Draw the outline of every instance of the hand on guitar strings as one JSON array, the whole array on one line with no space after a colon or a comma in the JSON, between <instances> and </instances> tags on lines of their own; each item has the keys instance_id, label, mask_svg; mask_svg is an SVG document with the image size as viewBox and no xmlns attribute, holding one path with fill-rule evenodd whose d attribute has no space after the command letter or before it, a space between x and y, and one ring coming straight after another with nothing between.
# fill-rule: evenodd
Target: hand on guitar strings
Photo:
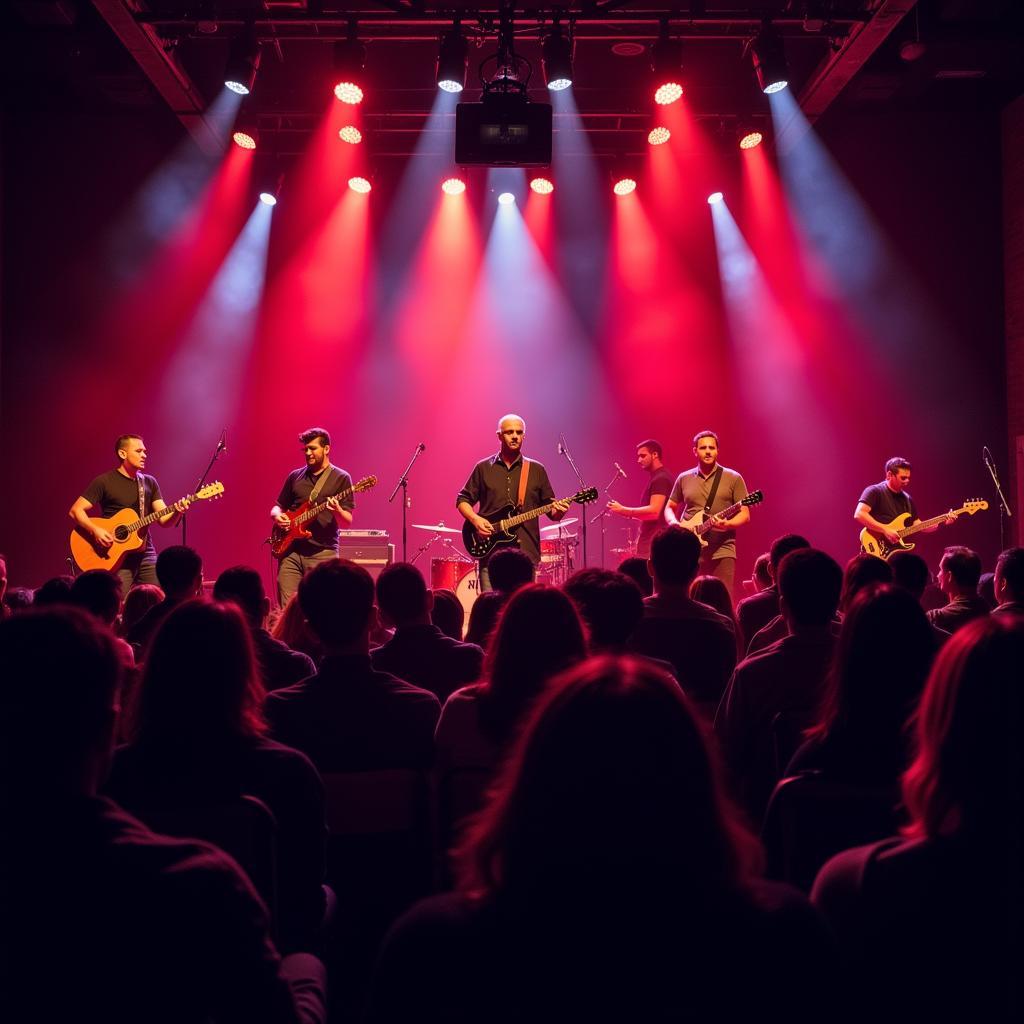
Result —
<instances>
[{"instance_id":1,"label":"hand on guitar strings","mask_svg":"<svg viewBox=\"0 0 1024 1024\"><path fill-rule=\"evenodd\" d=\"M943 524L948 526L954 524L956 521L956 517L953 513L953 509L950 509L945 518Z\"/></svg>"},{"instance_id":2,"label":"hand on guitar strings","mask_svg":"<svg viewBox=\"0 0 1024 1024\"><path fill-rule=\"evenodd\" d=\"M172 506L174 511L183 516L187 511L191 503L188 499L182 498Z\"/></svg>"},{"instance_id":3,"label":"hand on guitar strings","mask_svg":"<svg viewBox=\"0 0 1024 1024\"><path fill-rule=\"evenodd\" d=\"M471 521L475 530L480 537L485 537L494 533L494 527L490 522L481 516L475 515Z\"/></svg>"},{"instance_id":4,"label":"hand on guitar strings","mask_svg":"<svg viewBox=\"0 0 1024 1024\"><path fill-rule=\"evenodd\" d=\"M571 505L571 499L563 499L554 501L552 505L552 511L559 512L563 514L568 511Z\"/></svg>"}]
</instances>

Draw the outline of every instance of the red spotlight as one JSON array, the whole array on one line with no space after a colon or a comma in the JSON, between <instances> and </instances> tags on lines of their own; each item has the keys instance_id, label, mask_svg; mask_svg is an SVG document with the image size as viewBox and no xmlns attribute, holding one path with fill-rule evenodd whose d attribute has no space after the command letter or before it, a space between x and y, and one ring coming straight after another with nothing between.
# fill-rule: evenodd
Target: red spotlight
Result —
<instances>
[{"instance_id":1,"label":"red spotlight","mask_svg":"<svg viewBox=\"0 0 1024 1024\"><path fill-rule=\"evenodd\" d=\"M739 147L744 150L755 148L763 142L763 134L758 131L748 131L739 139Z\"/></svg>"},{"instance_id":2,"label":"red spotlight","mask_svg":"<svg viewBox=\"0 0 1024 1024\"><path fill-rule=\"evenodd\" d=\"M613 192L618 196L625 196L635 191L637 184L635 179L624 177L617 180L613 187Z\"/></svg>"},{"instance_id":3,"label":"red spotlight","mask_svg":"<svg viewBox=\"0 0 1024 1024\"><path fill-rule=\"evenodd\" d=\"M337 83L334 87L334 93L341 102L348 104L359 104L363 98L363 90L359 83L363 80L366 57L365 47L356 37L357 24L353 19L349 25L347 38L336 43L334 49L334 67Z\"/></svg>"},{"instance_id":4,"label":"red spotlight","mask_svg":"<svg viewBox=\"0 0 1024 1024\"><path fill-rule=\"evenodd\" d=\"M334 88L334 92L337 99L346 104L353 105L360 103L364 96L363 91L360 86L352 82L338 82Z\"/></svg>"},{"instance_id":5,"label":"red spotlight","mask_svg":"<svg viewBox=\"0 0 1024 1024\"><path fill-rule=\"evenodd\" d=\"M665 82L658 86L655 91L654 98L656 103L660 105L668 105L675 102L681 98L683 94L683 89L682 85L676 82Z\"/></svg>"},{"instance_id":6,"label":"red spotlight","mask_svg":"<svg viewBox=\"0 0 1024 1024\"><path fill-rule=\"evenodd\" d=\"M535 177L530 182L530 188L535 194L546 195L551 194L554 190L554 185L549 179L542 177Z\"/></svg>"},{"instance_id":7,"label":"red spotlight","mask_svg":"<svg viewBox=\"0 0 1024 1024\"><path fill-rule=\"evenodd\" d=\"M667 127L658 126L654 128L649 132L648 139L649 144L653 146L662 145L668 142L671 137L671 133Z\"/></svg>"},{"instance_id":8,"label":"red spotlight","mask_svg":"<svg viewBox=\"0 0 1024 1024\"><path fill-rule=\"evenodd\" d=\"M339 138L343 141L350 144L358 144L362 142L362 133L353 125L346 125L339 130Z\"/></svg>"},{"instance_id":9,"label":"red spotlight","mask_svg":"<svg viewBox=\"0 0 1024 1024\"><path fill-rule=\"evenodd\" d=\"M445 180L441 186L443 192L452 196L462 194L466 189L466 184L461 178L453 177Z\"/></svg>"},{"instance_id":10,"label":"red spotlight","mask_svg":"<svg viewBox=\"0 0 1024 1024\"><path fill-rule=\"evenodd\" d=\"M358 193L363 194L369 193L372 189L372 183L367 179L360 176L353 176L348 181L348 187L352 190Z\"/></svg>"},{"instance_id":11,"label":"red spotlight","mask_svg":"<svg viewBox=\"0 0 1024 1024\"><path fill-rule=\"evenodd\" d=\"M245 130L239 129L233 133L232 138L235 144L241 148L247 150L254 150L257 145L257 140L256 133L252 130Z\"/></svg>"}]
</instances>

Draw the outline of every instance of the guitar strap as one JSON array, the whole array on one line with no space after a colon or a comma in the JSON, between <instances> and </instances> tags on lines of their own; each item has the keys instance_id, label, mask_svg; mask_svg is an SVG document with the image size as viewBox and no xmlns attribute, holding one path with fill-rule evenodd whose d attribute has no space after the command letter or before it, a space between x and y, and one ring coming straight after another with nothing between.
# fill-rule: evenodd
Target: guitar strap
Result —
<instances>
[{"instance_id":1,"label":"guitar strap","mask_svg":"<svg viewBox=\"0 0 1024 1024\"><path fill-rule=\"evenodd\" d=\"M310 506L316 504L316 500L329 478L333 476L335 466L331 465L321 475L317 481L310 494L308 501Z\"/></svg>"},{"instance_id":2,"label":"guitar strap","mask_svg":"<svg viewBox=\"0 0 1024 1024\"><path fill-rule=\"evenodd\" d=\"M518 496L518 508L522 510L525 500L529 473L530 461L523 456L522 461L521 477L520 478Z\"/></svg>"},{"instance_id":3,"label":"guitar strap","mask_svg":"<svg viewBox=\"0 0 1024 1024\"><path fill-rule=\"evenodd\" d=\"M139 501L139 514L140 518L145 518L145 489L143 476L140 472L136 477Z\"/></svg>"},{"instance_id":4,"label":"guitar strap","mask_svg":"<svg viewBox=\"0 0 1024 1024\"><path fill-rule=\"evenodd\" d=\"M718 491L722 475L722 468L720 465L716 471L712 487L709 493L704 510L705 516L710 518L712 514L711 510Z\"/></svg>"}]
</instances>

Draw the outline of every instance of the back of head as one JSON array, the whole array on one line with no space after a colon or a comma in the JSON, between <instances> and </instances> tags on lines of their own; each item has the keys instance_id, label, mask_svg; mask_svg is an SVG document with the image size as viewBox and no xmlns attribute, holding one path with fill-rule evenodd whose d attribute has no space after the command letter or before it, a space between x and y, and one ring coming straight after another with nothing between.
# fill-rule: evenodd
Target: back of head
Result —
<instances>
[{"instance_id":1,"label":"back of head","mask_svg":"<svg viewBox=\"0 0 1024 1024\"><path fill-rule=\"evenodd\" d=\"M239 608L234 603L215 603L196 599L182 603L168 614L155 632L132 712L131 731L134 741L162 741L187 746L197 743L215 743L226 738L258 735L264 731L261 709L263 694L248 627Z\"/></svg>"},{"instance_id":2,"label":"back of head","mask_svg":"<svg viewBox=\"0 0 1024 1024\"><path fill-rule=\"evenodd\" d=\"M429 603L428 592L425 580L417 568L409 563L401 562L384 567L376 582L376 598L379 609L392 624L399 627L424 619L428 616Z\"/></svg>"},{"instance_id":3,"label":"back of head","mask_svg":"<svg viewBox=\"0 0 1024 1024\"><path fill-rule=\"evenodd\" d=\"M849 606L860 591L867 586L892 582L893 571L885 560L863 552L851 557L846 566L843 576L840 605L844 610Z\"/></svg>"},{"instance_id":4,"label":"back of head","mask_svg":"<svg viewBox=\"0 0 1024 1024\"><path fill-rule=\"evenodd\" d=\"M919 600L922 596L931 578L927 563L922 557L913 552L907 551L896 551L889 556L888 564L892 572L892 583L908 591Z\"/></svg>"},{"instance_id":5,"label":"back of head","mask_svg":"<svg viewBox=\"0 0 1024 1024\"><path fill-rule=\"evenodd\" d=\"M735 613L729 589L723 581L713 575L702 575L693 580L689 590L689 596L695 600L708 605L729 618L735 619Z\"/></svg>"},{"instance_id":6,"label":"back of head","mask_svg":"<svg viewBox=\"0 0 1024 1024\"><path fill-rule=\"evenodd\" d=\"M301 609L313 632L324 645L330 647L347 647L357 642L368 629L374 605L374 581L366 569L348 560L336 559L319 564L301 580L298 590L298 599Z\"/></svg>"},{"instance_id":7,"label":"back of head","mask_svg":"<svg viewBox=\"0 0 1024 1024\"><path fill-rule=\"evenodd\" d=\"M979 555L968 547L960 545L946 547L941 562L947 572L957 587L962 591L970 593L976 593L982 570L982 563Z\"/></svg>"},{"instance_id":8,"label":"back of head","mask_svg":"<svg viewBox=\"0 0 1024 1024\"><path fill-rule=\"evenodd\" d=\"M467 836L459 853L461 889L496 896L512 892L520 896L555 886L571 900L574 888L585 891L599 878L603 893L613 893L649 880L660 886L667 880L685 890L707 893L739 886L752 864L756 849L729 808L697 717L676 682L658 669L637 659L605 656L580 664L556 678L532 711L486 807Z\"/></svg>"},{"instance_id":9,"label":"back of head","mask_svg":"<svg viewBox=\"0 0 1024 1024\"><path fill-rule=\"evenodd\" d=\"M500 593L511 594L521 587L533 582L534 574L533 564L526 553L516 547L506 547L496 552L487 563L491 584Z\"/></svg>"},{"instance_id":10,"label":"back of head","mask_svg":"<svg viewBox=\"0 0 1024 1024\"><path fill-rule=\"evenodd\" d=\"M121 603L121 584L118 577L105 569L93 569L85 572L77 577L71 587L69 595L70 603L89 612L108 625L112 624L118 615Z\"/></svg>"},{"instance_id":11,"label":"back of head","mask_svg":"<svg viewBox=\"0 0 1024 1024\"><path fill-rule=\"evenodd\" d=\"M38 608L66 605L70 603L70 592L73 581L73 577L69 575L60 575L47 580L35 590L32 604Z\"/></svg>"},{"instance_id":12,"label":"back of head","mask_svg":"<svg viewBox=\"0 0 1024 1024\"><path fill-rule=\"evenodd\" d=\"M773 579L770 566L770 553L763 553L757 557L753 568L752 577L758 591L763 590L771 586Z\"/></svg>"},{"instance_id":13,"label":"back of head","mask_svg":"<svg viewBox=\"0 0 1024 1024\"><path fill-rule=\"evenodd\" d=\"M124 599L122 610L122 630L126 632L142 618L148 610L163 601L165 596L161 588L155 584L136 584L128 592Z\"/></svg>"},{"instance_id":14,"label":"back of head","mask_svg":"<svg viewBox=\"0 0 1024 1024\"><path fill-rule=\"evenodd\" d=\"M564 584L563 589L576 605L589 630L592 649L618 648L625 644L644 615L643 596L634 581L621 573L595 568L578 570Z\"/></svg>"},{"instance_id":15,"label":"back of head","mask_svg":"<svg viewBox=\"0 0 1024 1024\"><path fill-rule=\"evenodd\" d=\"M1001 601L1024 601L1024 547L1014 547L1001 552L997 561L995 573L995 584L997 592L997 599ZM1004 589L1005 593L1001 597L998 593L999 589Z\"/></svg>"},{"instance_id":16,"label":"back of head","mask_svg":"<svg viewBox=\"0 0 1024 1024\"><path fill-rule=\"evenodd\" d=\"M769 565L772 578L777 580L779 567L784 557L792 551L809 548L811 547L810 542L801 535L791 533L780 536L774 540L769 550Z\"/></svg>"},{"instance_id":17,"label":"back of head","mask_svg":"<svg viewBox=\"0 0 1024 1024\"><path fill-rule=\"evenodd\" d=\"M162 587L169 599L178 600L192 596L197 590L201 582L202 561L197 551L186 545L171 545L159 553L156 562L156 573Z\"/></svg>"},{"instance_id":18,"label":"back of head","mask_svg":"<svg viewBox=\"0 0 1024 1024\"><path fill-rule=\"evenodd\" d=\"M700 540L692 531L677 527L673 527L658 532L652 540L650 560L656 585L665 586L688 586L696 574L702 550Z\"/></svg>"},{"instance_id":19,"label":"back of head","mask_svg":"<svg viewBox=\"0 0 1024 1024\"><path fill-rule=\"evenodd\" d=\"M508 599L507 595L494 591L486 591L478 596L471 609L465 638L467 642L476 644L486 650L489 646L501 612Z\"/></svg>"},{"instance_id":20,"label":"back of head","mask_svg":"<svg viewBox=\"0 0 1024 1024\"><path fill-rule=\"evenodd\" d=\"M785 556L780 564L777 578L781 597L786 615L795 625L809 627L827 625L834 616L838 605L843 573L837 562L824 552L811 548L795 550Z\"/></svg>"},{"instance_id":21,"label":"back of head","mask_svg":"<svg viewBox=\"0 0 1024 1024\"><path fill-rule=\"evenodd\" d=\"M462 641L465 622L465 610L454 591L445 588L433 590L433 603L431 609L431 621L436 626L446 635L457 640Z\"/></svg>"},{"instance_id":22,"label":"back of head","mask_svg":"<svg viewBox=\"0 0 1024 1024\"><path fill-rule=\"evenodd\" d=\"M122 665L111 634L86 612L72 607L31 609L0 622L0 662L4 666L0 684L0 748L5 762L1 767L4 791L13 795L57 789L79 792L93 758L108 755L113 733Z\"/></svg>"},{"instance_id":23,"label":"back of head","mask_svg":"<svg viewBox=\"0 0 1024 1024\"><path fill-rule=\"evenodd\" d=\"M1021 686L1021 667L1024 663L1024 622L1010 617L984 616L959 629L940 651L928 679L914 726L918 754L903 778L904 801L910 816L909 834L934 837L952 832L989 837L1018 837L1024 809L1024 774L1021 770L1020 738L1024 730L1024 693ZM1000 860L1010 849L998 847Z\"/></svg>"},{"instance_id":24,"label":"back of head","mask_svg":"<svg viewBox=\"0 0 1024 1024\"><path fill-rule=\"evenodd\" d=\"M305 652L316 661L323 655L323 646L310 628L298 599L298 594L294 593L289 599L278 615L270 631L272 636L294 650Z\"/></svg>"},{"instance_id":25,"label":"back of head","mask_svg":"<svg viewBox=\"0 0 1024 1024\"><path fill-rule=\"evenodd\" d=\"M625 559L619 564L617 571L633 580L639 588L643 597L651 596L653 592L653 583L648 566L647 559L636 556L632 556Z\"/></svg>"},{"instance_id":26,"label":"back of head","mask_svg":"<svg viewBox=\"0 0 1024 1024\"><path fill-rule=\"evenodd\" d=\"M24 587L14 587L8 589L4 597L4 603L11 612L17 612L31 607L33 603L33 592L30 588Z\"/></svg>"},{"instance_id":27,"label":"back of head","mask_svg":"<svg viewBox=\"0 0 1024 1024\"><path fill-rule=\"evenodd\" d=\"M259 626L264 616L266 594L262 578L256 569L242 564L225 569L218 577L213 588L213 599L219 602L231 602L237 605L252 625Z\"/></svg>"}]
</instances>

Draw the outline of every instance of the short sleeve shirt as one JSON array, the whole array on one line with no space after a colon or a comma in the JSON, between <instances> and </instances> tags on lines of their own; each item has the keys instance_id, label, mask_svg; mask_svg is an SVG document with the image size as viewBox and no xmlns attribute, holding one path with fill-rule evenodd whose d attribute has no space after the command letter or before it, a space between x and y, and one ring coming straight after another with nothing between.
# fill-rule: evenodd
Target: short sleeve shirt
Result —
<instances>
[{"instance_id":1,"label":"short sleeve shirt","mask_svg":"<svg viewBox=\"0 0 1024 1024\"><path fill-rule=\"evenodd\" d=\"M329 509L325 509L310 523L305 524L312 537L295 542L291 550L301 555L311 555L324 550L337 550L339 530L335 516ZM307 501L319 478L310 472L309 467L301 467L288 475L277 501L278 506L290 513ZM332 472L333 479L328 479L317 496L317 504L352 487L352 481L349 474L337 467L332 466L322 472ZM350 493L341 502L341 507L350 511L355 509L354 495Z\"/></svg>"},{"instance_id":2,"label":"short sleeve shirt","mask_svg":"<svg viewBox=\"0 0 1024 1024\"><path fill-rule=\"evenodd\" d=\"M139 492L138 481L142 481L144 494L142 516L152 513L154 500L162 499L161 490L155 477L142 473L138 473L138 480L122 474L117 468L95 478L88 486L82 495L91 505L89 512L95 518L110 518L126 508L139 513Z\"/></svg>"},{"instance_id":3,"label":"short sleeve shirt","mask_svg":"<svg viewBox=\"0 0 1024 1024\"><path fill-rule=\"evenodd\" d=\"M653 472L641 499L641 507L649 505L654 495L662 495L668 498L673 488L673 477L664 467ZM656 519L642 521L637 543L637 555L644 558L649 557L653 537L666 526L664 519L660 517Z\"/></svg>"},{"instance_id":4,"label":"short sleeve shirt","mask_svg":"<svg viewBox=\"0 0 1024 1024\"><path fill-rule=\"evenodd\" d=\"M695 467L680 474L675 481L669 501L682 506L682 519L688 520L704 509L713 485L715 472L705 476ZM722 477L711 510L711 514L718 514L749 495L741 474L721 465ZM736 557L735 530L711 530L702 536L709 543L705 553L713 558Z\"/></svg>"},{"instance_id":5,"label":"short sleeve shirt","mask_svg":"<svg viewBox=\"0 0 1024 1024\"><path fill-rule=\"evenodd\" d=\"M858 501L867 505L873 518L886 525L903 513L910 512L909 522L913 522L919 518L916 506L908 492L894 493L886 482L884 481L865 488Z\"/></svg>"}]
</instances>

